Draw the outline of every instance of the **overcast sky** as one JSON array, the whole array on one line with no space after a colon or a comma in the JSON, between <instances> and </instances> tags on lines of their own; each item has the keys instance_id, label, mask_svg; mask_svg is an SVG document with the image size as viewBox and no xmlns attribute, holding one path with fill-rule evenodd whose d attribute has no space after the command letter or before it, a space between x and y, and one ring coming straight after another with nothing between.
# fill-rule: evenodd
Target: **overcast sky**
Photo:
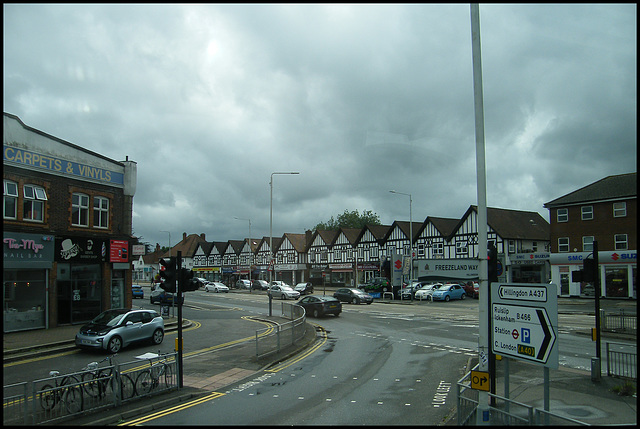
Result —
<instances>
[{"instance_id":1,"label":"overcast sky","mask_svg":"<svg viewBox=\"0 0 640 429\"><path fill-rule=\"evenodd\" d=\"M32 127L119 161L128 158L138 163L137 190L134 198L133 233L147 243L167 245L169 230L173 246L186 233L206 234L207 241L238 240L250 235L256 239L269 235L270 173L298 170L299 175L273 176L273 235L300 233L347 210L373 211L384 224L409 219L409 197L387 192L391 190L413 195L413 221L423 221L428 216L460 218L471 204L477 204L476 163L470 9L468 4L427 5L63 5L3 4L4 80L3 109ZM607 176L637 171L637 9L635 4L480 5L488 206L538 212L548 221L549 215L543 204Z\"/></svg>"}]
</instances>

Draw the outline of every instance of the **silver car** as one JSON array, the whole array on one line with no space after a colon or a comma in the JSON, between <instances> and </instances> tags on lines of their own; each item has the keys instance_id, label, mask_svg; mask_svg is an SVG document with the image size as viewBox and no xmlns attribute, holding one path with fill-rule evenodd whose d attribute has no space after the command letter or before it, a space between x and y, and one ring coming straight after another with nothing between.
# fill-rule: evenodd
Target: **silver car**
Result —
<instances>
[{"instance_id":1,"label":"silver car","mask_svg":"<svg viewBox=\"0 0 640 429\"><path fill-rule=\"evenodd\" d=\"M89 348L105 350L111 353L118 353L122 348L139 341L150 341L155 345L161 344L164 337L164 320L155 310L110 309L100 314L88 324L81 327L75 338L75 346L83 348Z\"/></svg>"},{"instance_id":2,"label":"silver car","mask_svg":"<svg viewBox=\"0 0 640 429\"><path fill-rule=\"evenodd\" d=\"M270 287L270 292L273 298L289 299L289 298L297 300L300 296L300 292L293 290L290 286L282 284L283 285L274 285Z\"/></svg>"}]
</instances>

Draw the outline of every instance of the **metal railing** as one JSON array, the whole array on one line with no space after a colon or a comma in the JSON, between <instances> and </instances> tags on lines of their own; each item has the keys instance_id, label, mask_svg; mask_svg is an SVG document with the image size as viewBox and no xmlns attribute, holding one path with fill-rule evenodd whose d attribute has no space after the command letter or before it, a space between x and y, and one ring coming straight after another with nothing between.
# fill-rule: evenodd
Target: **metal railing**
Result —
<instances>
[{"instance_id":1,"label":"metal railing","mask_svg":"<svg viewBox=\"0 0 640 429\"><path fill-rule=\"evenodd\" d=\"M294 344L306 334L306 316L304 308L293 303L281 302L281 315L291 320L282 324L276 324L270 327L262 329L256 331L255 335L256 349L256 357L261 358L268 355L279 352L286 347Z\"/></svg>"},{"instance_id":2,"label":"metal railing","mask_svg":"<svg viewBox=\"0 0 640 429\"><path fill-rule=\"evenodd\" d=\"M589 424L582 422L531 406L494 394L486 392L494 405L488 407L488 424L493 425L581 425L590 426ZM476 425L479 400L478 390L471 388L471 372L467 372L456 384L457 412L457 421L459 426L472 426ZM476 370L479 366L478 364L471 370Z\"/></svg>"},{"instance_id":3,"label":"metal railing","mask_svg":"<svg viewBox=\"0 0 640 429\"><path fill-rule=\"evenodd\" d=\"M613 342L606 341L607 372L607 376L611 376L616 377L637 380L637 345L633 344Z\"/></svg>"},{"instance_id":4,"label":"metal railing","mask_svg":"<svg viewBox=\"0 0 640 429\"><path fill-rule=\"evenodd\" d=\"M625 314L624 309L621 309L619 313L608 314L603 310L601 310L601 319L602 323L601 330L611 332L637 334L637 314Z\"/></svg>"},{"instance_id":5,"label":"metal railing","mask_svg":"<svg viewBox=\"0 0 640 429\"><path fill-rule=\"evenodd\" d=\"M68 374L61 374L53 370L48 377L28 382L24 382L3 386L3 425L31 425L60 422L81 414L111 407L115 407L145 397L177 388L176 352L161 356L157 362L146 362L136 361L85 370Z\"/></svg>"}]
</instances>

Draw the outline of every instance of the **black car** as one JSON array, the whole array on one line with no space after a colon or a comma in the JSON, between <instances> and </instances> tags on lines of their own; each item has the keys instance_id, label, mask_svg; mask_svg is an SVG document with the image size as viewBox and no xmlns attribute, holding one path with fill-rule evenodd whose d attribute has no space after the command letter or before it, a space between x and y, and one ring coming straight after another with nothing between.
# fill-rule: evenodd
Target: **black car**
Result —
<instances>
[{"instance_id":1,"label":"black car","mask_svg":"<svg viewBox=\"0 0 640 429\"><path fill-rule=\"evenodd\" d=\"M316 318L329 314L334 314L337 318L342 310L342 304L338 299L329 296L311 295L307 295L299 300L297 304L304 308L307 315L311 315Z\"/></svg>"},{"instance_id":2,"label":"black car","mask_svg":"<svg viewBox=\"0 0 640 429\"><path fill-rule=\"evenodd\" d=\"M302 295L313 294L314 290L312 285L309 281L305 283L298 283L294 288L294 290L299 291L301 296Z\"/></svg>"},{"instance_id":3,"label":"black car","mask_svg":"<svg viewBox=\"0 0 640 429\"><path fill-rule=\"evenodd\" d=\"M267 281L263 280L253 280L251 289L252 288L254 290L263 290L265 291L269 289L269 286Z\"/></svg>"},{"instance_id":4,"label":"black car","mask_svg":"<svg viewBox=\"0 0 640 429\"><path fill-rule=\"evenodd\" d=\"M340 288L334 292L333 297L337 299L342 302L350 302L354 304L358 304L363 303L370 304L373 302L373 298L369 294L358 289L350 288Z\"/></svg>"}]
</instances>

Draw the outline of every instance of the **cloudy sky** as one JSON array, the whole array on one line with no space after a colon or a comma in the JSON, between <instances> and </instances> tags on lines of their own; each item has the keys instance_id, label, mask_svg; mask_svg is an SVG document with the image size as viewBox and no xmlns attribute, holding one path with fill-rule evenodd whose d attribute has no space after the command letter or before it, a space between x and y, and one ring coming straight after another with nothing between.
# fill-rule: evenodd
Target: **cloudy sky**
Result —
<instances>
[{"instance_id":1,"label":"cloudy sky","mask_svg":"<svg viewBox=\"0 0 640 429\"><path fill-rule=\"evenodd\" d=\"M145 242L167 244L169 230L173 245L184 233L205 233L209 242L248 237L260 238L269 235L270 174L295 170L301 174L273 176L273 235L300 233L347 210L373 211L384 224L409 219L409 197L388 193L393 189L413 196L413 221L422 221L428 216L459 218L477 199L470 8L468 4L428 5L65 5L3 4L4 111L18 116L25 124L117 160L136 160L138 169L133 219L133 232ZM548 220L543 204L607 176L637 171L637 9L635 4L539 5L480 5L485 124L488 206L539 212Z\"/></svg>"}]
</instances>

